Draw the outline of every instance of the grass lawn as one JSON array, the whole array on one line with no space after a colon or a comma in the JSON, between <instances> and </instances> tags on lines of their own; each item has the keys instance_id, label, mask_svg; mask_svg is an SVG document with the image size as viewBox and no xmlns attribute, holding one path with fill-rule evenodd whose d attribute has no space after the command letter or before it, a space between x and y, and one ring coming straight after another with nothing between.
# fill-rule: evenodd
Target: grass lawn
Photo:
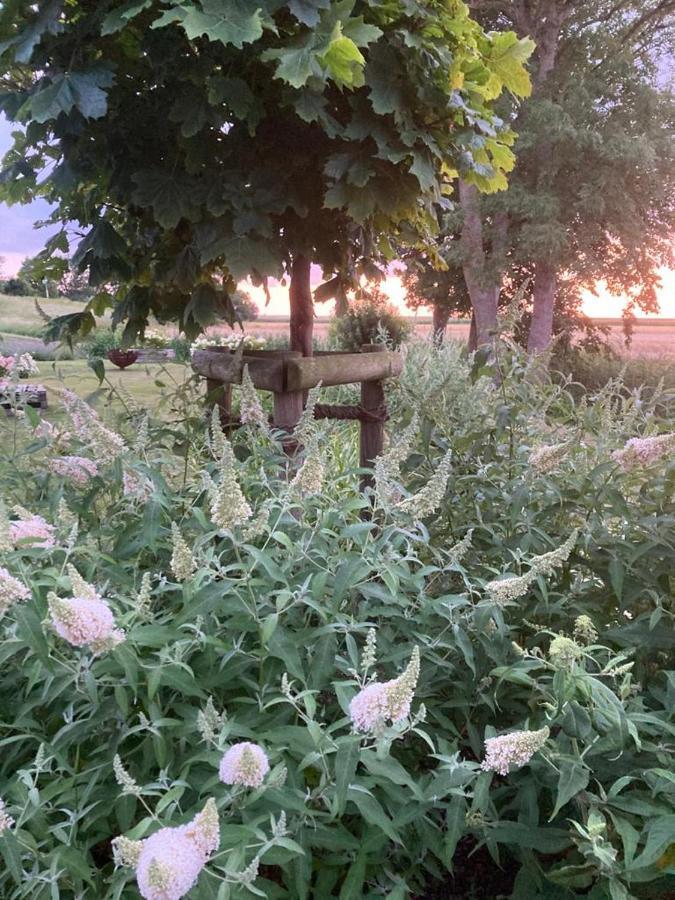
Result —
<instances>
[{"instance_id":1,"label":"grass lawn","mask_svg":"<svg viewBox=\"0 0 675 900\"><path fill-rule=\"evenodd\" d=\"M94 407L104 419L114 424L117 414L125 411L128 396L141 408L161 413L164 400L191 375L190 367L180 363L156 364L137 364L123 371L105 362L106 378L99 386L98 378L84 359L59 362L38 362L40 373L29 381L47 387L48 408L39 414L52 423L62 422L64 418L59 398L59 391L65 388L72 390ZM14 416L3 415L0 410L0 447L10 455L30 440L29 432L24 430L23 423Z\"/></svg>"},{"instance_id":2,"label":"grass lawn","mask_svg":"<svg viewBox=\"0 0 675 900\"><path fill-rule=\"evenodd\" d=\"M54 317L77 312L83 309L85 304L81 302L71 301L63 298L51 300L29 296L10 296L0 294L0 335L6 333L39 337L42 333L46 324L40 315L35 305L36 298L47 316Z\"/></svg>"},{"instance_id":3,"label":"grass lawn","mask_svg":"<svg viewBox=\"0 0 675 900\"><path fill-rule=\"evenodd\" d=\"M131 396L143 408L152 408L157 404L162 393L173 389L184 381L191 371L186 365L177 363L159 364L136 364L122 371L105 360L106 380L100 386L97 377L85 359L59 362L39 362L40 374L35 379L53 392L56 389L68 388L95 405L100 402L102 395L107 395L111 388L120 388Z\"/></svg>"}]
</instances>

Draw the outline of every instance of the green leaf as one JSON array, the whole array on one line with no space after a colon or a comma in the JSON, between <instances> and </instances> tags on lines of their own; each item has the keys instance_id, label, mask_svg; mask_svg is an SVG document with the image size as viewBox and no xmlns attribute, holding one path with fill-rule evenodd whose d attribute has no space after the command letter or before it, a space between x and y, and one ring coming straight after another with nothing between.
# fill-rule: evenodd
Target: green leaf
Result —
<instances>
[{"instance_id":1,"label":"green leaf","mask_svg":"<svg viewBox=\"0 0 675 900\"><path fill-rule=\"evenodd\" d=\"M647 837L644 848L631 867L631 871L653 865L670 845L675 842L675 814L660 816L647 823Z\"/></svg>"},{"instance_id":2,"label":"green leaf","mask_svg":"<svg viewBox=\"0 0 675 900\"><path fill-rule=\"evenodd\" d=\"M223 296L211 283L202 283L197 285L192 292L191 297L183 313L183 324L187 323L190 316L202 329L212 324L219 318L223 303Z\"/></svg>"},{"instance_id":3,"label":"green leaf","mask_svg":"<svg viewBox=\"0 0 675 900\"><path fill-rule=\"evenodd\" d=\"M525 97L530 95L532 88L530 77L524 65L534 50L536 44L529 38L519 39L516 33L512 31L490 34L491 44L490 51L486 58L486 63L490 70L495 74L506 89L519 96Z\"/></svg>"},{"instance_id":4,"label":"green leaf","mask_svg":"<svg viewBox=\"0 0 675 900\"><path fill-rule=\"evenodd\" d=\"M511 822L499 821L491 824L489 838L499 843L515 844L524 849L533 849L546 854L558 853L571 846L572 842L567 831L557 828L547 828L540 825L530 825L520 822Z\"/></svg>"},{"instance_id":5,"label":"green leaf","mask_svg":"<svg viewBox=\"0 0 675 900\"><path fill-rule=\"evenodd\" d=\"M417 179L423 191L430 191L437 183L437 171L429 155L427 154L415 153L413 157L413 162L410 167L410 171Z\"/></svg>"},{"instance_id":6,"label":"green leaf","mask_svg":"<svg viewBox=\"0 0 675 900\"><path fill-rule=\"evenodd\" d=\"M268 242L256 239L246 235L241 235L233 237L218 239L211 242L201 250L201 256L202 264L222 256L229 271L236 282L243 279L253 272L257 272L261 276L281 276L281 261Z\"/></svg>"},{"instance_id":7,"label":"green leaf","mask_svg":"<svg viewBox=\"0 0 675 900\"><path fill-rule=\"evenodd\" d=\"M418 786L410 775L400 763L392 757L378 758L374 751L364 749L361 753L361 760L369 773L378 779L387 779L395 784L409 788L417 797L421 798L422 796Z\"/></svg>"},{"instance_id":8,"label":"green leaf","mask_svg":"<svg viewBox=\"0 0 675 900\"><path fill-rule=\"evenodd\" d=\"M370 824L377 827L395 843L401 845L402 841L395 829L391 820L387 815L379 802L370 794L358 789L351 787L348 792L348 799L355 804L363 818Z\"/></svg>"},{"instance_id":9,"label":"green leaf","mask_svg":"<svg viewBox=\"0 0 675 900\"><path fill-rule=\"evenodd\" d=\"M362 86L365 82L363 71L365 64L365 59L352 39L345 36L339 31L336 37L332 39L324 53L319 57L322 64L328 71L331 78L338 86L355 87Z\"/></svg>"},{"instance_id":10,"label":"green leaf","mask_svg":"<svg viewBox=\"0 0 675 900\"><path fill-rule=\"evenodd\" d=\"M626 868L630 870L639 841L640 834L627 819L619 816L610 810L607 811L614 824L616 831L620 836L622 841L624 860Z\"/></svg>"},{"instance_id":11,"label":"green leaf","mask_svg":"<svg viewBox=\"0 0 675 900\"><path fill-rule=\"evenodd\" d=\"M349 735L338 739L337 743L338 747L335 760L335 778L337 807L335 812L338 817L343 814L346 805L348 790L355 775L359 759L360 745L360 738L355 735Z\"/></svg>"},{"instance_id":12,"label":"green leaf","mask_svg":"<svg viewBox=\"0 0 675 900\"><path fill-rule=\"evenodd\" d=\"M366 83L369 89L369 97L373 110L379 115L385 115L390 114L399 115L406 106L402 83L399 74L399 59L394 49L387 45L377 45L371 52L365 72Z\"/></svg>"},{"instance_id":13,"label":"green leaf","mask_svg":"<svg viewBox=\"0 0 675 900\"><path fill-rule=\"evenodd\" d=\"M105 378L105 367L102 359L98 358L92 358L94 359L89 359L87 363L89 368L94 372L101 386Z\"/></svg>"},{"instance_id":14,"label":"green leaf","mask_svg":"<svg viewBox=\"0 0 675 900\"><path fill-rule=\"evenodd\" d=\"M21 885L24 881L21 858L22 854L21 847L11 830L5 830L0 837L0 849L7 868L11 874L14 881L17 885Z\"/></svg>"},{"instance_id":15,"label":"green leaf","mask_svg":"<svg viewBox=\"0 0 675 900\"><path fill-rule=\"evenodd\" d=\"M554 810L549 818L549 822L553 820L563 806L579 793L587 787L590 776L590 770L577 759L571 758L563 758L559 764L559 775L556 800Z\"/></svg>"},{"instance_id":16,"label":"green leaf","mask_svg":"<svg viewBox=\"0 0 675 900\"><path fill-rule=\"evenodd\" d=\"M188 177L172 171L146 170L134 173L132 177L137 186L132 193L133 202L141 206L152 208L156 220L164 228L174 228L182 218L191 219L197 217L199 205L193 181Z\"/></svg>"},{"instance_id":17,"label":"green leaf","mask_svg":"<svg viewBox=\"0 0 675 900\"><path fill-rule=\"evenodd\" d=\"M301 658L294 639L290 634L288 630L278 626L270 638L268 649L269 654L282 660L288 672L293 676L299 678L304 681L305 676Z\"/></svg>"},{"instance_id":18,"label":"green leaf","mask_svg":"<svg viewBox=\"0 0 675 900\"><path fill-rule=\"evenodd\" d=\"M610 560L608 569L609 571L610 581L616 597L619 602L622 598L624 577L624 567L620 559L614 558Z\"/></svg>"},{"instance_id":19,"label":"green leaf","mask_svg":"<svg viewBox=\"0 0 675 900\"><path fill-rule=\"evenodd\" d=\"M259 39L263 32L261 10L246 0L202 0L201 8L191 3L174 8L187 35L192 40L204 36L211 40L240 49L247 43L251 43Z\"/></svg>"},{"instance_id":20,"label":"green leaf","mask_svg":"<svg viewBox=\"0 0 675 900\"><path fill-rule=\"evenodd\" d=\"M295 88L301 88L308 82L311 77L322 77L322 72L314 45L314 36L310 35L297 47L289 47L284 50L270 50L262 54L262 60L279 60L274 77L286 82Z\"/></svg>"},{"instance_id":21,"label":"green leaf","mask_svg":"<svg viewBox=\"0 0 675 900\"><path fill-rule=\"evenodd\" d=\"M15 615L18 625L18 634L46 667L51 669L51 661L49 657L49 649L40 620L33 606L25 605L17 605Z\"/></svg>"},{"instance_id":22,"label":"green leaf","mask_svg":"<svg viewBox=\"0 0 675 900\"><path fill-rule=\"evenodd\" d=\"M344 881L340 890L339 900L362 900L364 895L363 890L366 874L366 866L368 858L368 853L363 843L354 861L350 866ZM325 894L321 896L329 896Z\"/></svg>"},{"instance_id":23,"label":"green leaf","mask_svg":"<svg viewBox=\"0 0 675 900\"><path fill-rule=\"evenodd\" d=\"M446 816L446 831L444 839L443 852L443 861L450 872L452 872L452 861L459 841L466 829L466 824L465 820L467 808L466 799L462 796L457 795L452 797Z\"/></svg>"},{"instance_id":24,"label":"green leaf","mask_svg":"<svg viewBox=\"0 0 675 900\"><path fill-rule=\"evenodd\" d=\"M105 36L116 32L120 30L142 11L152 6L153 0L134 0L117 9L113 9L104 19L101 28L101 34Z\"/></svg>"},{"instance_id":25,"label":"green leaf","mask_svg":"<svg viewBox=\"0 0 675 900\"><path fill-rule=\"evenodd\" d=\"M34 50L45 34L57 34L60 29L59 17L62 10L62 0L51 0L43 6L36 20L9 39L0 42L0 56L10 47L14 47L14 61L18 63L29 63Z\"/></svg>"},{"instance_id":26,"label":"green leaf","mask_svg":"<svg viewBox=\"0 0 675 900\"><path fill-rule=\"evenodd\" d=\"M209 80L208 102L213 105L225 103L230 111L238 118L245 119L251 123L257 122L263 114L263 107L247 83L242 78L228 77L216 75Z\"/></svg>"},{"instance_id":27,"label":"green leaf","mask_svg":"<svg viewBox=\"0 0 675 900\"><path fill-rule=\"evenodd\" d=\"M105 69L93 69L87 72L67 72L51 79L49 85L31 96L28 102L32 116L37 122L42 123L56 119L62 113L68 114L76 107L85 118L97 119L103 117L107 110L107 95L103 88L109 87L113 80L112 72Z\"/></svg>"},{"instance_id":28,"label":"green leaf","mask_svg":"<svg viewBox=\"0 0 675 900\"><path fill-rule=\"evenodd\" d=\"M335 659L338 647L337 636L331 632L320 637L315 647L311 662L309 686L314 689L321 690L328 686L335 671Z\"/></svg>"},{"instance_id":29,"label":"green leaf","mask_svg":"<svg viewBox=\"0 0 675 900\"><path fill-rule=\"evenodd\" d=\"M288 5L291 12L301 23L313 28L319 23L320 17L319 11L330 8L330 0L290 0Z\"/></svg>"}]
</instances>

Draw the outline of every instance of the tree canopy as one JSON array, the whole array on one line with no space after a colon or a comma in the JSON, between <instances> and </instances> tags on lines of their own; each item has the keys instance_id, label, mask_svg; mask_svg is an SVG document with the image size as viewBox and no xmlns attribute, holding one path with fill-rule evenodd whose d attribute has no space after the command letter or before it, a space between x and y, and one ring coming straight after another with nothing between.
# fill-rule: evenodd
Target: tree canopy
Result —
<instances>
[{"instance_id":1,"label":"tree canopy","mask_svg":"<svg viewBox=\"0 0 675 900\"><path fill-rule=\"evenodd\" d=\"M533 95L509 116L519 134L516 146L517 164L506 193L482 199L469 189L463 200L464 222L476 226L472 234L464 227L465 251L462 260L467 283L500 290L522 271L531 275L532 314L529 347L536 352L549 344L556 307L579 308L581 293L603 280L615 295L628 297L629 306L654 311L659 267L673 264L672 228L675 221L674 134L675 108L672 92L658 81L659 61L673 36L672 2L560 2L552 0L524 0L514 4L481 0L476 5L483 22L532 34L538 44L533 61Z\"/></svg>"},{"instance_id":2,"label":"tree canopy","mask_svg":"<svg viewBox=\"0 0 675 900\"><path fill-rule=\"evenodd\" d=\"M114 322L125 322L128 341L143 330L151 313L161 320L174 319L191 336L220 316L234 317L230 296L240 278L291 277L292 315L310 316L309 263L318 263L327 277L316 298L344 301L347 290L362 273L372 276L393 255L395 242L421 243L436 230L435 205L444 204L457 173L486 191L504 187L513 162L513 132L493 110L503 89L519 97L531 88L525 64L533 43L511 31L487 32L472 19L461 0L256 0L206 0L110 2L95 3L53 0L39 7L16 2L4 3L0 18L0 55L7 70L1 81L0 109L19 126L2 172L0 196L10 203L41 195L57 205L52 220L74 224L80 237L73 260L101 290L86 312L61 323L71 331L92 326L91 312L113 305ZM68 252L66 225L48 244L45 256Z\"/></svg>"}]
</instances>

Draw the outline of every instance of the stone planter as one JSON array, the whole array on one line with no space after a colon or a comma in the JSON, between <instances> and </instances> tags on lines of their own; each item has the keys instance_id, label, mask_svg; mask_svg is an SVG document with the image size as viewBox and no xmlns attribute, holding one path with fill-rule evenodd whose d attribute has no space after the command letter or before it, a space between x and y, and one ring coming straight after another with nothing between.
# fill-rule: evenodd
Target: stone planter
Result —
<instances>
[{"instance_id":1,"label":"stone planter","mask_svg":"<svg viewBox=\"0 0 675 900\"><path fill-rule=\"evenodd\" d=\"M145 363L160 363L175 360L176 354L174 349L169 348L165 349L153 348L135 348L134 351L137 354L138 362Z\"/></svg>"}]
</instances>

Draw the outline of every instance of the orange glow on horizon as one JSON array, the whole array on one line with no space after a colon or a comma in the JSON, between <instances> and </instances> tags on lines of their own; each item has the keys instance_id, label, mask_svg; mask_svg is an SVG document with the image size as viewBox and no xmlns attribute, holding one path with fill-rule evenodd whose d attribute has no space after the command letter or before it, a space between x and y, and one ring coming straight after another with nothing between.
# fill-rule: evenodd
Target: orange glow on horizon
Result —
<instances>
[{"instance_id":1,"label":"orange glow on horizon","mask_svg":"<svg viewBox=\"0 0 675 900\"><path fill-rule=\"evenodd\" d=\"M589 292L584 293L583 312L593 318L620 318L626 301L611 295L599 284L597 297ZM264 291L247 283L242 285L256 302L261 310L261 315L283 316L288 314L288 288L276 283L270 283L270 304L265 306ZM647 318L675 318L675 270L663 270L661 274L662 283L658 293L660 312ZM415 313L405 305L406 293L399 276L392 274L387 277L383 284L383 290L402 312L411 315ZM316 313L321 316L330 315L333 311L333 302L315 304ZM420 309L420 315L430 314L430 310Z\"/></svg>"}]
</instances>

